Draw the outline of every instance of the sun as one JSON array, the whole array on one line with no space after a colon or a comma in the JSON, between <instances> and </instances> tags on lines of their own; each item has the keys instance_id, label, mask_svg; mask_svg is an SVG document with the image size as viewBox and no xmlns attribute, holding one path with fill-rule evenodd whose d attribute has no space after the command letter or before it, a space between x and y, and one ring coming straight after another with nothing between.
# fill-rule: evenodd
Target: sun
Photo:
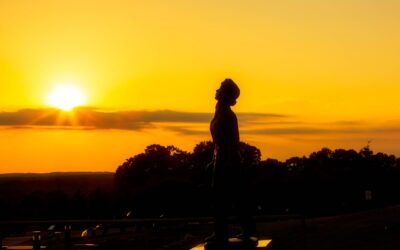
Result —
<instances>
[{"instance_id":1,"label":"sun","mask_svg":"<svg viewBox=\"0 0 400 250\"><path fill-rule=\"evenodd\" d=\"M73 109L75 107L85 104L86 100L85 96L82 90L77 87L78 86L70 85L58 85L54 87L54 88L50 93L47 98L47 103L51 106L58 108L65 111L69 111Z\"/></svg>"}]
</instances>

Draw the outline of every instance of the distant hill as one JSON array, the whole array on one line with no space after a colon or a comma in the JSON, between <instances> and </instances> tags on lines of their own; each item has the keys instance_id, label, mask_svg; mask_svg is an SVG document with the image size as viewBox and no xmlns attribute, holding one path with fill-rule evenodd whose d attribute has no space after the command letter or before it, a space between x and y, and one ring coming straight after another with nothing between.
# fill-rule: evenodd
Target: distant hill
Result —
<instances>
[{"instance_id":1,"label":"distant hill","mask_svg":"<svg viewBox=\"0 0 400 250\"><path fill-rule=\"evenodd\" d=\"M40 174L36 173L26 173L0 174L0 207L3 211L0 215L0 219L41 219L72 218L105 217L113 215L109 206L111 201L114 177L114 173L108 172L57 172Z\"/></svg>"},{"instance_id":2,"label":"distant hill","mask_svg":"<svg viewBox=\"0 0 400 250\"><path fill-rule=\"evenodd\" d=\"M40 173L32 173L26 172L28 173L8 173L0 174L0 178L15 177L36 177L55 176L74 176L101 175L112 175L115 173L113 172L60 172Z\"/></svg>"},{"instance_id":3,"label":"distant hill","mask_svg":"<svg viewBox=\"0 0 400 250\"><path fill-rule=\"evenodd\" d=\"M0 198L4 198L8 196L15 196L28 194L36 191L37 192L44 191L42 192L62 191L69 195L71 195L78 191L84 194L86 194L98 189L105 191L111 191L113 186L114 173L110 172L56 172L52 173L20 173L0 174Z\"/></svg>"}]
</instances>

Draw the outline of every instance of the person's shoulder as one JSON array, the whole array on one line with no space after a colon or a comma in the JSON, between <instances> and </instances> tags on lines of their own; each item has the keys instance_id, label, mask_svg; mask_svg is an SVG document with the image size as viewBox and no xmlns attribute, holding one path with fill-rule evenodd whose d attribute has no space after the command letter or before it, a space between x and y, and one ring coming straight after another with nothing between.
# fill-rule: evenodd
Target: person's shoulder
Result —
<instances>
[{"instance_id":1,"label":"person's shoulder","mask_svg":"<svg viewBox=\"0 0 400 250\"><path fill-rule=\"evenodd\" d=\"M228 119L232 120L233 121L237 122L237 117L234 111L230 110L228 111L230 112L227 112Z\"/></svg>"},{"instance_id":2,"label":"person's shoulder","mask_svg":"<svg viewBox=\"0 0 400 250\"><path fill-rule=\"evenodd\" d=\"M229 108L225 109L220 110L217 114L217 118L218 117L225 120L233 120L231 119L237 120L237 118L235 112Z\"/></svg>"},{"instance_id":3,"label":"person's shoulder","mask_svg":"<svg viewBox=\"0 0 400 250\"><path fill-rule=\"evenodd\" d=\"M236 118L236 113L231 109L229 109L229 115L230 115Z\"/></svg>"}]
</instances>

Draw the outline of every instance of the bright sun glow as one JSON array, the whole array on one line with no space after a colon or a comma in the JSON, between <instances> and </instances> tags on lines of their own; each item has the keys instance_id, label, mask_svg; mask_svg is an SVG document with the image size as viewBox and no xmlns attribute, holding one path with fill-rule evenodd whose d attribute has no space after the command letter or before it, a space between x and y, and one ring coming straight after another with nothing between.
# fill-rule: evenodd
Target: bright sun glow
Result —
<instances>
[{"instance_id":1,"label":"bright sun glow","mask_svg":"<svg viewBox=\"0 0 400 250\"><path fill-rule=\"evenodd\" d=\"M78 106L83 105L85 102L85 97L83 93L80 89L75 86L71 85L57 85L52 91L49 95L47 99L47 103L52 106L61 109L65 111L69 111L75 107Z\"/></svg>"}]
</instances>

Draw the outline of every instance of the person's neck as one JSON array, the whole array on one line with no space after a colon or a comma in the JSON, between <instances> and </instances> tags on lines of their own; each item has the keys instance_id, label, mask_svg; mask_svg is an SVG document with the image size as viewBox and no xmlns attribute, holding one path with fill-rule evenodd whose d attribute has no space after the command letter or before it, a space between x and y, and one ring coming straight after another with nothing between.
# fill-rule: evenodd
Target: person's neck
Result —
<instances>
[{"instance_id":1,"label":"person's neck","mask_svg":"<svg viewBox=\"0 0 400 250\"><path fill-rule=\"evenodd\" d=\"M229 107L231 106L223 102L219 101L218 101L216 105L216 110L228 110L232 109Z\"/></svg>"}]
</instances>

